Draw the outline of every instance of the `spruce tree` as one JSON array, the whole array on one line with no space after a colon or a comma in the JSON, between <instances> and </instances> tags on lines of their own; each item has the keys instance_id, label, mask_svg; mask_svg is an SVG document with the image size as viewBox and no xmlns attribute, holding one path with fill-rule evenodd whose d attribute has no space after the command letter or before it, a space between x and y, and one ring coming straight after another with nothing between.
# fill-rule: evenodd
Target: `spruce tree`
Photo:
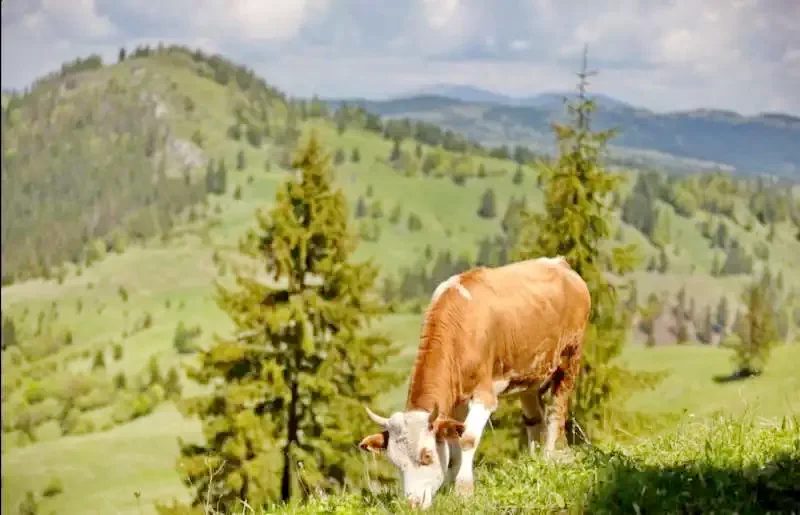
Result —
<instances>
[{"instance_id":1,"label":"spruce tree","mask_svg":"<svg viewBox=\"0 0 800 515\"><path fill-rule=\"evenodd\" d=\"M189 370L188 377L206 387L208 391L185 401L186 414L201 419L205 443L182 445L180 463L185 485L193 487L193 506L198 506L210 497L210 504L227 513L242 510L241 499L254 508L274 500L286 501L313 491L357 486L363 481L362 458L352 445L370 426L362 405L371 405L377 394L397 383L398 377L381 366L394 352L394 347L386 337L362 332L369 321L386 310L372 291L378 269L369 262L356 263L351 260L357 240L349 228L347 198L333 186L329 161L313 134L291 164L300 174L279 187L274 208L257 212L257 228L250 230L240 242L239 251L251 263L237 268L235 286L215 283L217 304L232 319L237 331L228 337L216 336L213 346L199 354L199 365Z\"/></svg>"},{"instance_id":2,"label":"spruce tree","mask_svg":"<svg viewBox=\"0 0 800 515\"><path fill-rule=\"evenodd\" d=\"M492 188L487 188L482 195L479 209L477 211L478 217L490 219L496 217L496 207L495 194Z\"/></svg>"},{"instance_id":3,"label":"spruce tree","mask_svg":"<svg viewBox=\"0 0 800 515\"><path fill-rule=\"evenodd\" d=\"M773 308L770 304L767 290L761 282L754 281L745 288L741 299L747 308L735 326L736 342L733 346L735 352L734 361L737 367L737 373L747 376L754 374L759 374L763 371L772 349L779 339Z\"/></svg>"},{"instance_id":4,"label":"spruce tree","mask_svg":"<svg viewBox=\"0 0 800 515\"><path fill-rule=\"evenodd\" d=\"M585 50L583 66L579 74L578 99L567 106L572 120L568 125L553 123L559 155L551 165L540 164L544 185L544 212L524 212L518 244L512 253L515 260L545 256L564 256L572 267L587 283L592 296L592 310L583 353L583 366L570 407L571 417L587 432L596 434L605 429L612 429L606 424L623 422L617 412L626 393L635 387L653 381L657 376L630 371L613 362L625 345L631 316L618 301L615 289L605 276L608 271L621 276L634 269L634 246L616 247L605 253L602 249L611 238L612 207L610 203L613 192L619 187L622 177L605 171L601 162L604 147L616 132L612 129L596 132L590 130L590 117L595 108L595 102L587 98L585 92L591 73L587 71Z\"/></svg>"}]
</instances>

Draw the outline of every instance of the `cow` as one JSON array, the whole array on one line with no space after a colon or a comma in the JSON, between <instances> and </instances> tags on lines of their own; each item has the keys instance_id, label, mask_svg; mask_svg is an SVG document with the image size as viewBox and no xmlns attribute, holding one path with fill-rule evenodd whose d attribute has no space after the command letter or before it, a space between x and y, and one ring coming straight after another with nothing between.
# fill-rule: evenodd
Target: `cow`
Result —
<instances>
[{"instance_id":1,"label":"cow","mask_svg":"<svg viewBox=\"0 0 800 515\"><path fill-rule=\"evenodd\" d=\"M581 365L584 336L591 308L591 297L586 283L562 256L524 260L498 267L478 267L453 276L436 287L423 319L419 348L410 378L405 411L397 412L386 418L365 407L366 412L382 431L362 438L359 446L362 450L385 454L400 471L406 499L411 507L426 509L432 504L433 497L445 482L454 482L457 495L470 496L474 490L473 458L485 426L498 405L498 396L519 394L530 453L537 453L540 447L547 460L556 457L556 442L564 434L569 399L574 389ZM552 393L550 406L543 407L542 395L547 389Z\"/></svg>"}]
</instances>

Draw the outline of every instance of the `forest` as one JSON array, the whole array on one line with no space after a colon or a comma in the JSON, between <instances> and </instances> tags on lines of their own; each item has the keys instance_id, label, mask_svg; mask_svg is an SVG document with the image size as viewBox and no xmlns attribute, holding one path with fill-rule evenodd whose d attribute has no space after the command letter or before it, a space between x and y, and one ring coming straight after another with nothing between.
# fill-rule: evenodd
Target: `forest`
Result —
<instances>
[{"instance_id":1,"label":"forest","mask_svg":"<svg viewBox=\"0 0 800 515\"><path fill-rule=\"evenodd\" d=\"M423 314L435 287L450 276L477 266L497 266L532 257L563 255L589 285L594 305L583 368L570 411L568 442L576 451L575 462L557 466L522 451L518 403L503 401L478 452L478 490L471 500L446 492L434 505L434 512L614 512L620 505L632 512L791 512L800 493L800 390L793 364L800 355L800 280L794 272L800 247L800 186L763 175L628 168L605 152L621 131L591 125L596 107L581 76L565 122L552 125L556 153L541 153L521 144L489 146L426 121L382 117L363 106L288 97L243 65L182 46L123 48L114 64L93 56L66 64L24 92L3 94L2 227L2 319L3 509L21 513L380 513L405 511L396 473L385 458L365 456L357 441L374 429L364 405L402 410Z\"/></svg>"}]
</instances>

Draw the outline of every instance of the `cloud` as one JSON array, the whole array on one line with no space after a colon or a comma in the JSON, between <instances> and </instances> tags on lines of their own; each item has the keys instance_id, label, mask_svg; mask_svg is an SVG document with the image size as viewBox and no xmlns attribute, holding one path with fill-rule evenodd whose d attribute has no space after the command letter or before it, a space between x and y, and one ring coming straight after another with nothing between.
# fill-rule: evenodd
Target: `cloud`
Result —
<instances>
[{"instance_id":1,"label":"cloud","mask_svg":"<svg viewBox=\"0 0 800 515\"><path fill-rule=\"evenodd\" d=\"M299 94L386 96L438 82L470 84L512 94L526 94L572 87L584 44L589 43L590 65L601 72L592 82L592 89L656 110L718 107L750 113L766 110L781 110L800 115L800 94L796 93L800 66L800 2L790 0L572 0L394 0L385 3L368 0L162 0L4 0L2 19L2 86L19 88L68 59L94 51L113 57L118 47L159 40L205 46L251 66L270 82Z\"/></svg>"}]
</instances>

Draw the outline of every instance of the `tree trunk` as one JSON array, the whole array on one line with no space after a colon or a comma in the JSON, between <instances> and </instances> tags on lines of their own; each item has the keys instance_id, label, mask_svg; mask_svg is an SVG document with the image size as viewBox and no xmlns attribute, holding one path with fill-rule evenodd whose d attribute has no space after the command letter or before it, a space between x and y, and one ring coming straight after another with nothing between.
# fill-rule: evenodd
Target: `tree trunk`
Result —
<instances>
[{"instance_id":1,"label":"tree trunk","mask_svg":"<svg viewBox=\"0 0 800 515\"><path fill-rule=\"evenodd\" d=\"M292 465L293 467L291 452L292 446L297 442L298 426L297 405L298 399L297 384L295 381L291 387L291 396L289 406L287 433L287 443L283 450L284 460L284 466L282 475L281 492L281 501L287 502L291 499Z\"/></svg>"}]
</instances>

